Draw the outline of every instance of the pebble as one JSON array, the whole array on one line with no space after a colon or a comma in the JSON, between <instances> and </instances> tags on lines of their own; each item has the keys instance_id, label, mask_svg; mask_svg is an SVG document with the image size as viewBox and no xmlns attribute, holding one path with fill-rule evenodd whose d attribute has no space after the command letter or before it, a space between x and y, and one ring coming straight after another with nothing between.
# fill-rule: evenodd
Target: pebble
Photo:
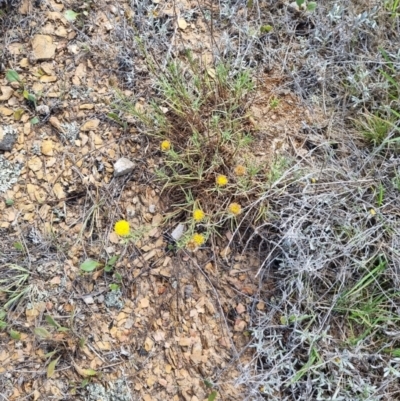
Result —
<instances>
[{"instance_id":1,"label":"pebble","mask_svg":"<svg viewBox=\"0 0 400 401\"><path fill-rule=\"evenodd\" d=\"M114 176L117 177L128 174L132 172L135 166L133 162L126 158L121 158L117 160L117 161L114 165Z\"/></svg>"}]
</instances>

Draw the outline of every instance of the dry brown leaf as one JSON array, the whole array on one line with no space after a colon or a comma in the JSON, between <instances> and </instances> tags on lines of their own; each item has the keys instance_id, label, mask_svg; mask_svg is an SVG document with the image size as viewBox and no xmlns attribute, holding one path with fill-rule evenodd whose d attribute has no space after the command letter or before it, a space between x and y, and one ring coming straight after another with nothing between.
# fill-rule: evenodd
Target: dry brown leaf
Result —
<instances>
[{"instance_id":1,"label":"dry brown leaf","mask_svg":"<svg viewBox=\"0 0 400 401\"><path fill-rule=\"evenodd\" d=\"M2 114L4 116L10 116L14 113L13 110L10 109L6 107L2 106L0 106L0 114Z\"/></svg>"},{"instance_id":2,"label":"dry brown leaf","mask_svg":"<svg viewBox=\"0 0 400 401\"><path fill-rule=\"evenodd\" d=\"M142 308L147 308L149 305L149 299L147 298L143 298L140 302L141 309Z\"/></svg>"},{"instance_id":3,"label":"dry brown leaf","mask_svg":"<svg viewBox=\"0 0 400 401\"><path fill-rule=\"evenodd\" d=\"M144 347L147 352L151 351L152 347L153 349L154 344L153 340L152 340L148 337L147 336L144 344Z\"/></svg>"},{"instance_id":4,"label":"dry brown leaf","mask_svg":"<svg viewBox=\"0 0 400 401\"><path fill-rule=\"evenodd\" d=\"M243 304L239 303L236 308L237 313L240 314L244 313L246 311L246 307Z\"/></svg>"},{"instance_id":5,"label":"dry brown leaf","mask_svg":"<svg viewBox=\"0 0 400 401\"><path fill-rule=\"evenodd\" d=\"M53 142L50 140L45 140L42 142L41 149L41 153L44 155L48 156L52 156L53 154Z\"/></svg>"},{"instance_id":6,"label":"dry brown leaf","mask_svg":"<svg viewBox=\"0 0 400 401\"><path fill-rule=\"evenodd\" d=\"M234 326L234 331L240 332L244 331L247 326L247 323L244 321L240 319L236 319Z\"/></svg>"},{"instance_id":7,"label":"dry brown leaf","mask_svg":"<svg viewBox=\"0 0 400 401\"><path fill-rule=\"evenodd\" d=\"M81 131L88 131L95 130L98 128L100 121L101 120L95 119L87 121L81 128Z\"/></svg>"},{"instance_id":8,"label":"dry brown leaf","mask_svg":"<svg viewBox=\"0 0 400 401\"><path fill-rule=\"evenodd\" d=\"M1 89L2 94L0 97L0 101L4 101L9 100L14 92L14 91L11 87L7 86L0 86L0 91Z\"/></svg>"},{"instance_id":9,"label":"dry brown leaf","mask_svg":"<svg viewBox=\"0 0 400 401\"><path fill-rule=\"evenodd\" d=\"M82 110L90 110L94 108L94 104L83 104L79 106L79 109Z\"/></svg>"},{"instance_id":10,"label":"dry brown leaf","mask_svg":"<svg viewBox=\"0 0 400 401\"><path fill-rule=\"evenodd\" d=\"M40 158L38 157L34 157L28 161L28 166L31 170L35 172L40 170L41 169L43 164Z\"/></svg>"},{"instance_id":11,"label":"dry brown leaf","mask_svg":"<svg viewBox=\"0 0 400 401\"><path fill-rule=\"evenodd\" d=\"M48 83L55 82L57 81L57 77L55 76L51 76L45 75L41 77L40 78L40 82L44 83Z\"/></svg>"},{"instance_id":12,"label":"dry brown leaf","mask_svg":"<svg viewBox=\"0 0 400 401\"><path fill-rule=\"evenodd\" d=\"M178 343L179 343L180 346L185 347L189 347L191 344L191 338L187 338L183 337L184 338L180 338Z\"/></svg>"},{"instance_id":13,"label":"dry brown leaf","mask_svg":"<svg viewBox=\"0 0 400 401\"><path fill-rule=\"evenodd\" d=\"M40 60L53 59L55 55L56 45L53 44L53 38L49 35L35 35L32 41L33 56L34 54L35 59Z\"/></svg>"},{"instance_id":14,"label":"dry brown leaf","mask_svg":"<svg viewBox=\"0 0 400 401\"><path fill-rule=\"evenodd\" d=\"M57 182L54 186L53 189L53 190L55 194L58 199L62 199L65 198L65 194L63 188L61 184Z\"/></svg>"},{"instance_id":15,"label":"dry brown leaf","mask_svg":"<svg viewBox=\"0 0 400 401\"><path fill-rule=\"evenodd\" d=\"M58 130L62 131L61 123L60 122L56 117L51 117L49 120L50 124L55 128Z\"/></svg>"}]
</instances>

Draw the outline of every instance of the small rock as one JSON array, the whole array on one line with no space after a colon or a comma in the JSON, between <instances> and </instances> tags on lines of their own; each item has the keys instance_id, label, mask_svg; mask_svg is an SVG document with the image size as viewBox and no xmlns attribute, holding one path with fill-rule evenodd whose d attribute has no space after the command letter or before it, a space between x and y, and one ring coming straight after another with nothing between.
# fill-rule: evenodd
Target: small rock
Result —
<instances>
[{"instance_id":1,"label":"small rock","mask_svg":"<svg viewBox=\"0 0 400 401\"><path fill-rule=\"evenodd\" d=\"M149 212L153 214L154 214L156 210L156 206L152 204L149 206Z\"/></svg>"},{"instance_id":2,"label":"small rock","mask_svg":"<svg viewBox=\"0 0 400 401\"><path fill-rule=\"evenodd\" d=\"M0 150L7 151L11 151L12 148L16 141L17 137L16 132L12 127L8 126L4 127L4 128L0 127Z\"/></svg>"},{"instance_id":3,"label":"small rock","mask_svg":"<svg viewBox=\"0 0 400 401\"><path fill-rule=\"evenodd\" d=\"M40 105L36 107L36 110L38 114L43 115L48 115L50 114L50 110L49 106L45 105Z\"/></svg>"},{"instance_id":4,"label":"small rock","mask_svg":"<svg viewBox=\"0 0 400 401\"><path fill-rule=\"evenodd\" d=\"M181 30L185 30L186 29L188 25L186 21L184 20L186 19L180 18L178 20L178 26Z\"/></svg>"},{"instance_id":5,"label":"small rock","mask_svg":"<svg viewBox=\"0 0 400 401\"><path fill-rule=\"evenodd\" d=\"M97 303L101 304L102 303L103 303L105 299L104 295L99 295L97 298Z\"/></svg>"},{"instance_id":6,"label":"small rock","mask_svg":"<svg viewBox=\"0 0 400 401\"><path fill-rule=\"evenodd\" d=\"M83 298L84 302L88 305L94 304L94 300L92 296L88 296Z\"/></svg>"},{"instance_id":7,"label":"small rock","mask_svg":"<svg viewBox=\"0 0 400 401\"><path fill-rule=\"evenodd\" d=\"M171 237L176 241L178 241L182 236L185 230L185 225L180 223L180 224L177 225L173 231L172 230Z\"/></svg>"},{"instance_id":8,"label":"small rock","mask_svg":"<svg viewBox=\"0 0 400 401\"><path fill-rule=\"evenodd\" d=\"M114 165L114 176L116 177L131 173L136 165L133 162L126 158L120 158Z\"/></svg>"},{"instance_id":9,"label":"small rock","mask_svg":"<svg viewBox=\"0 0 400 401\"><path fill-rule=\"evenodd\" d=\"M47 35L36 35L32 41L33 55L36 60L44 60L53 59L55 55L56 45L53 44L53 40L51 36Z\"/></svg>"}]
</instances>

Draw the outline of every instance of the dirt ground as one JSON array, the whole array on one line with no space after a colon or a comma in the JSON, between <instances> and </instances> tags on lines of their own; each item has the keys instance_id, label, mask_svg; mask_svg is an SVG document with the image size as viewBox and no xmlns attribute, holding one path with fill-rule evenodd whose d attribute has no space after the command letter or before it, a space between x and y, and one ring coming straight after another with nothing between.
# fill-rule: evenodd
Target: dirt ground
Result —
<instances>
[{"instance_id":1,"label":"dirt ground","mask_svg":"<svg viewBox=\"0 0 400 401\"><path fill-rule=\"evenodd\" d=\"M0 332L0 392L5 400L133 399L154 400L206 400L216 388L218 399L243 400L245 388L234 383L243 366L254 363L251 349L247 348L249 312L265 310L259 292L273 292L273 280L260 290L256 274L261 262L257 252L241 252L229 241L231 233L227 231L220 241L193 254L168 250L166 235L178 222L171 222L169 229L160 225L170 206L154 176L154 170L162 161L157 145L128 125L125 130L106 117L118 89L128 96L133 93L117 72L115 30L123 16L134 12L126 1L72 4L62 1L23 1L11 10L22 22L4 30L1 82L0 113L2 127L11 127L17 138L11 150L1 153L16 181L0 195L1 263L23 265L29 269L29 286L24 298L8 316L11 326ZM270 72L262 75L252 109L254 122L260 130L256 155L268 161L280 148L300 148L301 140L296 136L303 121L311 118L293 93L282 89L283 78ZM171 18L175 28L170 44L172 52L184 45L195 48L201 42L210 48L208 31L203 23L187 23L175 13L189 12L197 4L187 1L171 4L153 1L158 18ZM114 276L101 271L83 274L79 266L88 257L106 263L114 254L119 256ZM123 244L113 231L113 223L122 218L127 219L139 237L135 244ZM121 177L114 177L114 163L122 156L134 161L134 172ZM6 80L6 69L17 71L25 89L37 96L37 108L24 97L21 83ZM72 9L89 15L82 27L67 20L65 12ZM116 395L93 395L103 386L107 394L119 380L124 380ZM268 106L274 93L280 95L281 107L276 112ZM147 101L148 81L141 86L143 104ZM110 291L109 284L116 284L119 290Z\"/></svg>"}]
</instances>

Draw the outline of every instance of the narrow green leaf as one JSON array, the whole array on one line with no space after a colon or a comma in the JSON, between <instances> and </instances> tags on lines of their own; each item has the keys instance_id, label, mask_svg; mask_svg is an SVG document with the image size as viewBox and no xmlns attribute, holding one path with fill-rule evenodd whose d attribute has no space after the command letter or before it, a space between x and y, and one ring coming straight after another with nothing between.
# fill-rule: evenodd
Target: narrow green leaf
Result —
<instances>
[{"instance_id":1,"label":"narrow green leaf","mask_svg":"<svg viewBox=\"0 0 400 401\"><path fill-rule=\"evenodd\" d=\"M95 270L100 264L99 262L91 259L88 259L80 265L81 270L85 271L86 272L91 272Z\"/></svg>"},{"instance_id":2,"label":"narrow green leaf","mask_svg":"<svg viewBox=\"0 0 400 401\"><path fill-rule=\"evenodd\" d=\"M0 320L4 319L6 317L7 313L4 309L0 309Z\"/></svg>"},{"instance_id":3,"label":"narrow green leaf","mask_svg":"<svg viewBox=\"0 0 400 401\"><path fill-rule=\"evenodd\" d=\"M296 0L296 4L300 7L304 4L305 0Z\"/></svg>"},{"instance_id":4,"label":"narrow green leaf","mask_svg":"<svg viewBox=\"0 0 400 401\"><path fill-rule=\"evenodd\" d=\"M51 337L51 335L49 331L45 328L43 327L38 327L34 329L35 336L36 335L44 339Z\"/></svg>"},{"instance_id":5,"label":"narrow green leaf","mask_svg":"<svg viewBox=\"0 0 400 401\"><path fill-rule=\"evenodd\" d=\"M60 327L60 326L50 315L46 315L45 318L45 319L47 322L48 323L52 326L58 328L56 327Z\"/></svg>"},{"instance_id":6,"label":"narrow green leaf","mask_svg":"<svg viewBox=\"0 0 400 401\"><path fill-rule=\"evenodd\" d=\"M71 329L64 327L60 326L59 328L58 326L58 331L61 332L67 332Z\"/></svg>"},{"instance_id":7,"label":"narrow green leaf","mask_svg":"<svg viewBox=\"0 0 400 401\"><path fill-rule=\"evenodd\" d=\"M4 321L0 320L0 330L2 330L6 328L7 327L7 323Z\"/></svg>"},{"instance_id":8,"label":"narrow green leaf","mask_svg":"<svg viewBox=\"0 0 400 401\"><path fill-rule=\"evenodd\" d=\"M8 70L6 73L6 78L10 83L13 82L21 82L21 80L18 73L16 71L12 70Z\"/></svg>"},{"instance_id":9,"label":"narrow green leaf","mask_svg":"<svg viewBox=\"0 0 400 401\"><path fill-rule=\"evenodd\" d=\"M15 340L20 340L21 336L21 333L12 329L11 329L9 333L10 337Z\"/></svg>"},{"instance_id":10,"label":"narrow green leaf","mask_svg":"<svg viewBox=\"0 0 400 401\"><path fill-rule=\"evenodd\" d=\"M55 368L60 358L59 356L58 358L50 362L47 369L47 378L51 378L53 375L55 371Z\"/></svg>"},{"instance_id":11,"label":"narrow green leaf","mask_svg":"<svg viewBox=\"0 0 400 401\"><path fill-rule=\"evenodd\" d=\"M116 113L111 112L107 114L107 117L119 123L121 123L121 121L119 117Z\"/></svg>"},{"instance_id":12,"label":"narrow green leaf","mask_svg":"<svg viewBox=\"0 0 400 401\"><path fill-rule=\"evenodd\" d=\"M218 391L213 390L215 391L212 391L208 398L208 401L213 401L215 400L218 393L216 392Z\"/></svg>"},{"instance_id":13,"label":"narrow green leaf","mask_svg":"<svg viewBox=\"0 0 400 401\"><path fill-rule=\"evenodd\" d=\"M57 352L57 350L54 350L54 351L47 353L43 356L46 358L50 358L56 354Z\"/></svg>"}]
</instances>

